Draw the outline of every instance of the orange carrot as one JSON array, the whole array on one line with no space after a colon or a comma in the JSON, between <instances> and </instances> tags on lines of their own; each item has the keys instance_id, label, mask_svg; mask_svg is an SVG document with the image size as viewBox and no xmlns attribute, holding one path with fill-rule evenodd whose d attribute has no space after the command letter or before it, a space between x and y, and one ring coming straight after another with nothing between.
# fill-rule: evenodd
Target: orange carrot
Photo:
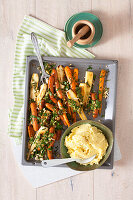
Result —
<instances>
[{"instance_id":1,"label":"orange carrot","mask_svg":"<svg viewBox=\"0 0 133 200\"><path fill-rule=\"evenodd\" d=\"M74 68L74 72L73 73L74 79L76 83L77 86L78 83L78 75L79 71L78 68Z\"/></svg>"},{"instance_id":2,"label":"orange carrot","mask_svg":"<svg viewBox=\"0 0 133 200\"><path fill-rule=\"evenodd\" d=\"M50 110L53 112L54 112L55 108L52 104L48 103L46 103L45 106Z\"/></svg>"},{"instance_id":3,"label":"orange carrot","mask_svg":"<svg viewBox=\"0 0 133 200\"><path fill-rule=\"evenodd\" d=\"M76 112L73 112L72 114L73 122L74 124L77 120L76 119Z\"/></svg>"},{"instance_id":4,"label":"orange carrot","mask_svg":"<svg viewBox=\"0 0 133 200\"><path fill-rule=\"evenodd\" d=\"M52 150L47 150L47 155L49 160L53 159L53 155Z\"/></svg>"},{"instance_id":5,"label":"orange carrot","mask_svg":"<svg viewBox=\"0 0 133 200\"><path fill-rule=\"evenodd\" d=\"M61 89L60 86L58 79L58 77L56 69L53 69L51 75L55 77L54 78L55 82L53 83L55 83L56 91L57 94L60 99L63 99L63 94Z\"/></svg>"},{"instance_id":6,"label":"orange carrot","mask_svg":"<svg viewBox=\"0 0 133 200\"><path fill-rule=\"evenodd\" d=\"M56 133L57 137L56 140L59 140L61 136L62 130L60 128L59 131L58 129Z\"/></svg>"},{"instance_id":7,"label":"orange carrot","mask_svg":"<svg viewBox=\"0 0 133 200\"><path fill-rule=\"evenodd\" d=\"M94 109L93 114L93 118L97 118L98 114L98 109Z\"/></svg>"},{"instance_id":8,"label":"orange carrot","mask_svg":"<svg viewBox=\"0 0 133 200\"><path fill-rule=\"evenodd\" d=\"M50 110L53 112L56 111L58 113L59 110L52 105L53 104L47 103L44 105ZM61 115L59 115L60 119L61 119L65 126L67 126L66 122L65 121L63 116Z\"/></svg>"},{"instance_id":9,"label":"orange carrot","mask_svg":"<svg viewBox=\"0 0 133 200\"><path fill-rule=\"evenodd\" d=\"M32 125L30 125L29 124L28 129L29 138L34 137L34 130Z\"/></svg>"},{"instance_id":10,"label":"orange carrot","mask_svg":"<svg viewBox=\"0 0 133 200\"><path fill-rule=\"evenodd\" d=\"M68 81L70 85L72 90L75 91L76 87L76 83L74 79L73 78L71 69L67 66L65 68L65 73Z\"/></svg>"},{"instance_id":11,"label":"orange carrot","mask_svg":"<svg viewBox=\"0 0 133 200\"><path fill-rule=\"evenodd\" d=\"M70 124L70 123L68 119L64 108L62 102L61 104L61 100L58 100L58 105L59 109L63 111L63 116L66 123L69 128Z\"/></svg>"},{"instance_id":12,"label":"orange carrot","mask_svg":"<svg viewBox=\"0 0 133 200\"><path fill-rule=\"evenodd\" d=\"M30 104L31 110L31 112L33 116L32 118L34 131L38 131L39 127L39 125L37 119L37 107L35 102L33 102Z\"/></svg>"},{"instance_id":13,"label":"orange carrot","mask_svg":"<svg viewBox=\"0 0 133 200\"><path fill-rule=\"evenodd\" d=\"M57 104L57 99L52 95L50 95L50 99L54 102L53 103Z\"/></svg>"},{"instance_id":14,"label":"orange carrot","mask_svg":"<svg viewBox=\"0 0 133 200\"><path fill-rule=\"evenodd\" d=\"M93 118L97 118L98 114L98 109L96 108L94 108L93 113ZM97 94L94 92L95 93L91 93L91 99L94 101L96 101L97 97Z\"/></svg>"},{"instance_id":15,"label":"orange carrot","mask_svg":"<svg viewBox=\"0 0 133 200\"><path fill-rule=\"evenodd\" d=\"M54 134L54 135L51 142L48 147L47 151L47 155L49 159L53 159L52 149L49 148L53 147L56 139L56 134ZM54 127L50 127L49 132L50 133L55 133L55 128Z\"/></svg>"},{"instance_id":16,"label":"orange carrot","mask_svg":"<svg viewBox=\"0 0 133 200\"><path fill-rule=\"evenodd\" d=\"M67 113L71 114L70 115L70 117L72 113L71 112L71 108L68 103L67 101Z\"/></svg>"},{"instance_id":17,"label":"orange carrot","mask_svg":"<svg viewBox=\"0 0 133 200\"><path fill-rule=\"evenodd\" d=\"M54 81L54 76L50 76L48 82L48 87L52 94L54 94L54 86L53 88L54 83L55 79Z\"/></svg>"},{"instance_id":18,"label":"orange carrot","mask_svg":"<svg viewBox=\"0 0 133 200\"><path fill-rule=\"evenodd\" d=\"M64 125L67 126L67 124L63 116L64 115L59 115Z\"/></svg>"},{"instance_id":19,"label":"orange carrot","mask_svg":"<svg viewBox=\"0 0 133 200\"><path fill-rule=\"evenodd\" d=\"M102 108L102 99L103 95L104 83L106 72L104 69L102 69L100 74L99 85L99 100L101 103L99 111L99 114L101 114Z\"/></svg>"},{"instance_id":20,"label":"orange carrot","mask_svg":"<svg viewBox=\"0 0 133 200\"><path fill-rule=\"evenodd\" d=\"M55 83L56 91L57 94L60 99L63 99L63 94L59 84L59 83L58 79Z\"/></svg>"},{"instance_id":21,"label":"orange carrot","mask_svg":"<svg viewBox=\"0 0 133 200\"><path fill-rule=\"evenodd\" d=\"M97 98L96 99L97 95L94 91L94 93L91 93L91 98L92 100L96 100Z\"/></svg>"},{"instance_id":22,"label":"orange carrot","mask_svg":"<svg viewBox=\"0 0 133 200\"><path fill-rule=\"evenodd\" d=\"M53 88L55 80L53 75L52 74L49 78L48 83L48 89L50 90L51 94L49 94L51 100L56 104L57 102L56 98L54 96L54 86Z\"/></svg>"},{"instance_id":23,"label":"orange carrot","mask_svg":"<svg viewBox=\"0 0 133 200\"><path fill-rule=\"evenodd\" d=\"M43 109L45 104L45 100L43 98L39 104L39 110L42 110Z\"/></svg>"},{"instance_id":24,"label":"orange carrot","mask_svg":"<svg viewBox=\"0 0 133 200\"><path fill-rule=\"evenodd\" d=\"M76 112L73 112L73 108L71 107L70 106L71 111L71 115L73 123L77 122L76 121Z\"/></svg>"},{"instance_id":25,"label":"orange carrot","mask_svg":"<svg viewBox=\"0 0 133 200\"><path fill-rule=\"evenodd\" d=\"M56 69L53 69L51 73L52 76L54 76L56 82L58 78Z\"/></svg>"}]
</instances>

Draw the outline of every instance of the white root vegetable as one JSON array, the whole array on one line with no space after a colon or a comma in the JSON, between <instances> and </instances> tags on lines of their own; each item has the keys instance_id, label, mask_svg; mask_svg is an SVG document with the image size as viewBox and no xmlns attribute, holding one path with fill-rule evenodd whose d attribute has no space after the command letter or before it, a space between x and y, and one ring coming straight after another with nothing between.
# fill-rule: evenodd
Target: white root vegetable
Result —
<instances>
[{"instance_id":1,"label":"white root vegetable","mask_svg":"<svg viewBox=\"0 0 133 200\"><path fill-rule=\"evenodd\" d=\"M81 106L80 105L79 101L75 93L74 93L71 89L67 91L67 97L70 99L74 100L77 104L77 106ZM81 108L79 112L78 110L78 113L81 119L83 120L87 120L87 118L82 108Z\"/></svg>"},{"instance_id":2,"label":"white root vegetable","mask_svg":"<svg viewBox=\"0 0 133 200\"><path fill-rule=\"evenodd\" d=\"M58 65L60 66L57 66L56 71L57 69L57 74L59 82L62 83L63 83L65 75L64 68L62 65Z\"/></svg>"},{"instance_id":3,"label":"white root vegetable","mask_svg":"<svg viewBox=\"0 0 133 200\"><path fill-rule=\"evenodd\" d=\"M30 89L30 98L34 100L35 101L37 101L38 90L37 89L38 87L39 77L37 73L33 73L32 78L31 76Z\"/></svg>"},{"instance_id":4,"label":"white root vegetable","mask_svg":"<svg viewBox=\"0 0 133 200\"><path fill-rule=\"evenodd\" d=\"M46 92L47 88L47 84L43 83L40 87L40 91L38 95L37 96L37 103L38 105L44 96Z\"/></svg>"},{"instance_id":5,"label":"white root vegetable","mask_svg":"<svg viewBox=\"0 0 133 200\"><path fill-rule=\"evenodd\" d=\"M85 79L85 83L80 83L80 85L79 85L81 89L81 91L83 98L83 104L86 106L89 96L92 86L93 80L93 72L87 71L86 70Z\"/></svg>"},{"instance_id":6,"label":"white root vegetable","mask_svg":"<svg viewBox=\"0 0 133 200\"><path fill-rule=\"evenodd\" d=\"M57 66L56 71L57 69L57 74L60 86L61 89L64 89L64 85L62 84L64 80L65 76L64 67L62 65L58 65L60 66Z\"/></svg>"},{"instance_id":7,"label":"white root vegetable","mask_svg":"<svg viewBox=\"0 0 133 200\"><path fill-rule=\"evenodd\" d=\"M36 132L34 141L30 148L30 149L27 156L27 160L29 160L31 152L35 149L36 146L38 141L39 141L38 137L40 134L44 134L43 135L47 132L45 131L48 131L48 128L43 126L41 126L39 130Z\"/></svg>"}]
</instances>

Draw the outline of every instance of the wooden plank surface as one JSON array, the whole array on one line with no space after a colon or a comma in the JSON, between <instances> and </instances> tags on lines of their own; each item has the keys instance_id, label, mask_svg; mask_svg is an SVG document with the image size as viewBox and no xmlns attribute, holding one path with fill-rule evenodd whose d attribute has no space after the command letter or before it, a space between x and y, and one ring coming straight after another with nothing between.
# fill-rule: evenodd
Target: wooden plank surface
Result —
<instances>
[{"instance_id":1,"label":"wooden plank surface","mask_svg":"<svg viewBox=\"0 0 133 200\"><path fill-rule=\"evenodd\" d=\"M133 29L132 25L133 19L133 0L107 0L55 0L51 1L47 0L0 0L0 56L0 78L1 82L0 87L1 94L0 103L0 109L1 113L0 118L1 125L0 130L0 193L0 199L9 200L18 200L28 199L39 200L44 199L51 200L56 199L71 200L75 199L92 200L132 200L133 198L133 147L133 95L133 91L132 87L133 83L133 58L132 54L133 50ZM16 35L19 27L25 14L34 16L58 28L63 29L67 19L73 14L82 11L89 11L98 16L102 20L104 30L102 39L98 45L90 49L96 56L97 58L118 59L119 63L116 114L116 134L121 151L123 159L117 162L113 170L98 170L90 172L86 172L77 176L60 181L41 188L35 189L32 188L24 177L17 165L12 153L9 139L7 135L8 112L8 108L11 108L13 102L11 85Z\"/></svg>"}]
</instances>

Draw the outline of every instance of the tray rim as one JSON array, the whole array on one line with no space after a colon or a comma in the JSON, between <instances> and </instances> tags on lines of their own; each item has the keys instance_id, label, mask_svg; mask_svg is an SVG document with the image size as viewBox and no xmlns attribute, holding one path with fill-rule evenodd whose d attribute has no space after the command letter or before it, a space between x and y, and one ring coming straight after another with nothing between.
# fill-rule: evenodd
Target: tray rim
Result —
<instances>
[{"instance_id":1,"label":"tray rim","mask_svg":"<svg viewBox=\"0 0 133 200\"><path fill-rule=\"evenodd\" d=\"M115 139L115 125L116 111L116 107L117 89L117 83L118 65L118 60L97 59L78 58L66 57L62 57L46 56L42 56L43 60L46 61L56 62L60 61L65 62L69 62L69 64L71 64L70 62L79 62L77 63L85 62L83 63L87 62L89 64L107 64L107 65L111 64L115 64L115 89L114 87L115 92L113 110L112 126L112 130L114 137L114 141ZM37 56L32 56L32 55L26 57L26 69L25 80L25 84L24 103L24 119L23 123L22 140L22 155L21 164L25 166L41 166L41 163L39 162L28 162L25 158L26 137L25 130L27 123L25 119L27 118L28 99L29 93L28 89L29 87L29 78L28 80L29 74L29 70L30 62L34 60L38 61ZM103 165L98 169L113 169L114 161L114 143L113 146L111 154L111 164L109 165ZM53 60L55 61L52 61Z\"/></svg>"}]
</instances>

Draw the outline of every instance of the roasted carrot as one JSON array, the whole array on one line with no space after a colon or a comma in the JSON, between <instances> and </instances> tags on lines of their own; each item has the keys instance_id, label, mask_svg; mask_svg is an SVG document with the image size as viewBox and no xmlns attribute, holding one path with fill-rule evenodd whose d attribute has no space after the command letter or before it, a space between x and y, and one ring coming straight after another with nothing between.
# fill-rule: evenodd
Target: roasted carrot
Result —
<instances>
[{"instance_id":1,"label":"roasted carrot","mask_svg":"<svg viewBox=\"0 0 133 200\"><path fill-rule=\"evenodd\" d=\"M93 118L97 118L98 116L98 109L94 109L93 114Z\"/></svg>"},{"instance_id":2,"label":"roasted carrot","mask_svg":"<svg viewBox=\"0 0 133 200\"><path fill-rule=\"evenodd\" d=\"M53 155L52 150L47 150L47 156L49 160L53 159Z\"/></svg>"},{"instance_id":3,"label":"roasted carrot","mask_svg":"<svg viewBox=\"0 0 133 200\"><path fill-rule=\"evenodd\" d=\"M102 99L103 95L104 83L106 72L104 69L102 69L100 74L99 85L99 100L101 103L99 111L99 114L101 114L102 108Z\"/></svg>"},{"instance_id":4,"label":"roasted carrot","mask_svg":"<svg viewBox=\"0 0 133 200\"><path fill-rule=\"evenodd\" d=\"M38 131L39 127L39 125L37 119L37 107L35 102L32 102L30 105L31 109L31 113L33 117L32 118L34 131Z\"/></svg>"},{"instance_id":5,"label":"roasted carrot","mask_svg":"<svg viewBox=\"0 0 133 200\"><path fill-rule=\"evenodd\" d=\"M98 114L98 110L95 106L93 112L93 118L97 118ZM94 91L94 93L91 93L91 99L94 101L98 100L97 99L97 95Z\"/></svg>"},{"instance_id":6,"label":"roasted carrot","mask_svg":"<svg viewBox=\"0 0 133 200\"><path fill-rule=\"evenodd\" d=\"M57 94L60 99L63 99L63 94L61 89L60 86L57 73L56 69L53 69L51 75L54 76L54 80L56 91Z\"/></svg>"},{"instance_id":7,"label":"roasted carrot","mask_svg":"<svg viewBox=\"0 0 133 200\"><path fill-rule=\"evenodd\" d=\"M78 75L79 71L78 68L74 68L74 72L73 73L74 79L76 83L77 86L78 83Z\"/></svg>"},{"instance_id":8,"label":"roasted carrot","mask_svg":"<svg viewBox=\"0 0 133 200\"><path fill-rule=\"evenodd\" d=\"M65 68L65 73L68 81L70 85L72 90L75 91L76 87L76 83L74 79L73 78L71 69L67 66Z\"/></svg>"},{"instance_id":9,"label":"roasted carrot","mask_svg":"<svg viewBox=\"0 0 133 200\"><path fill-rule=\"evenodd\" d=\"M29 124L28 129L29 138L34 137L34 130L32 125L30 125Z\"/></svg>"},{"instance_id":10,"label":"roasted carrot","mask_svg":"<svg viewBox=\"0 0 133 200\"><path fill-rule=\"evenodd\" d=\"M63 116L64 115L59 115L64 125L67 126L67 124Z\"/></svg>"},{"instance_id":11,"label":"roasted carrot","mask_svg":"<svg viewBox=\"0 0 133 200\"><path fill-rule=\"evenodd\" d=\"M54 102L53 103L57 104L57 99L52 95L50 95L50 99Z\"/></svg>"},{"instance_id":12,"label":"roasted carrot","mask_svg":"<svg viewBox=\"0 0 133 200\"><path fill-rule=\"evenodd\" d=\"M59 81L57 81L59 80L55 81L56 92L59 98L62 99L63 99L63 95L62 91L60 87Z\"/></svg>"},{"instance_id":13,"label":"roasted carrot","mask_svg":"<svg viewBox=\"0 0 133 200\"><path fill-rule=\"evenodd\" d=\"M69 104L68 103L67 101L67 113L71 114L70 115L70 117L72 113L71 112L71 108Z\"/></svg>"},{"instance_id":14,"label":"roasted carrot","mask_svg":"<svg viewBox=\"0 0 133 200\"><path fill-rule=\"evenodd\" d=\"M58 100L58 105L59 109L63 111L63 116L66 123L69 128L70 124L70 123L67 117L66 112L61 101L62 100Z\"/></svg>"},{"instance_id":15,"label":"roasted carrot","mask_svg":"<svg viewBox=\"0 0 133 200\"><path fill-rule=\"evenodd\" d=\"M52 94L54 94L54 86L53 88L54 84L54 80L55 82L54 77L54 76L51 75L49 78L48 83L48 87Z\"/></svg>"},{"instance_id":16,"label":"roasted carrot","mask_svg":"<svg viewBox=\"0 0 133 200\"><path fill-rule=\"evenodd\" d=\"M54 135L51 142L48 147L47 151L47 155L49 159L53 159L53 156L51 147L53 147L56 139L55 128L54 127L50 127L49 132L50 133L54 133Z\"/></svg>"},{"instance_id":17,"label":"roasted carrot","mask_svg":"<svg viewBox=\"0 0 133 200\"><path fill-rule=\"evenodd\" d=\"M45 106L50 110L53 112L54 112L55 108L52 104L48 103L46 103Z\"/></svg>"},{"instance_id":18,"label":"roasted carrot","mask_svg":"<svg viewBox=\"0 0 133 200\"><path fill-rule=\"evenodd\" d=\"M39 104L39 110L42 110L43 109L45 104L45 100L43 98Z\"/></svg>"},{"instance_id":19,"label":"roasted carrot","mask_svg":"<svg viewBox=\"0 0 133 200\"><path fill-rule=\"evenodd\" d=\"M53 112L56 111L58 113L59 110L52 105L53 104L47 103L44 105L50 110ZM65 126L67 126L66 122L65 121L63 116L61 115L59 115L60 119L61 119Z\"/></svg>"},{"instance_id":20,"label":"roasted carrot","mask_svg":"<svg viewBox=\"0 0 133 200\"><path fill-rule=\"evenodd\" d=\"M54 76L56 82L58 78L56 69L53 69L51 73L52 76Z\"/></svg>"},{"instance_id":21,"label":"roasted carrot","mask_svg":"<svg viewBox=\"0 0 133 200\"><path fill-rule=\"evenodd\" d=\"M73 112L72 106L71 108L72 118L73 123L77 122L76 121L76 112Z\"/></svg>"},{"instance_id":22,"label":"roasted carrot","mask_svg":"<svg viewBox=\"0 0 133 200\"><path fill-rule=\"evenodd\" d=\"M38 147L37 150L40 151L40 147Z\"/></svg>"},{"instance_id":23,"label":"roasted carrot","mask_svg":"<svg viewBox=\"0 0 133 200\"><path fill-rule=\"evenodd\" d=\"M62 130L60 128L59 131L58 129L56 133L57 137L56 140L59 140L61 136Z\"/></svg>"},{"instance_id":24,"label":"roasted carrot","mask_svg":"<svg viewBox=\"0 0 133 200\"><path fill-rule=\"evenodd\" d=\"M97 95L94 91L94 93L91 93L91 98L92 100L96 100L97 99Z\"/></svg>"},{"instance_id":25,"label":"roasted carrot","mask_svg":"<svg viewBox=\"0 0 133 200\"><path fill-rule=\"evenodd\" d=\"M48 89L50 90L50 94L49 95L51 100L56 104L57 102L56 98L54 96L54 86L55 80L53 75L52 74L49 78L48 83Z\"/></svg>"},{"instance_id":26,"label":"roasted carrot","mask_svg":"<svg viewBox=\"0 0 133 200\"><path fill-rule=\"evenodd\" d=\"M73 117L73 122L74 124L77 120L76 119L76 112L73 112L72 119Z\"/></svg>"}]
</instances>

